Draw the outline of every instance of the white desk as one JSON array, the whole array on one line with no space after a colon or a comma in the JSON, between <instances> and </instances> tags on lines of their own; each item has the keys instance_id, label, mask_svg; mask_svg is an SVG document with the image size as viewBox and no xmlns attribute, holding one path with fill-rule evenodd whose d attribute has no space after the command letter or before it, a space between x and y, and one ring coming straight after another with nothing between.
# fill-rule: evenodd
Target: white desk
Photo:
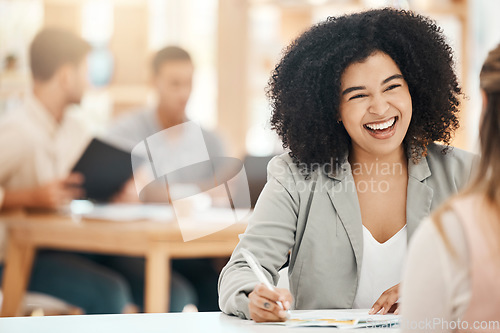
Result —
<instances>
[{"instance_id":1,"label":"white desk","mask_svg":"<svg viewBox=\"0 0 500 333\"><path fill-rule=\"evenodd\" d=\"M202 313L177 313L155 314L106 315L69 316L0 318L0 333L29 333L33 332L40 333L119 333L151 333L155 332L162 333L186 333L190 332L239 333L251 332L262 333L287 332L293 333L298 332L321 332L336 330L332 328L319 327L315 328L290 328L282 326L263 324L257 324L252 321L244 320L217 312L206 312ZM357 329L352 332L393 333L399 332L398 328L388 328L382 329L371 328L367 329ZM343 310L332 310L332 313L337 313Z\"/></svg>"}]
</instances>

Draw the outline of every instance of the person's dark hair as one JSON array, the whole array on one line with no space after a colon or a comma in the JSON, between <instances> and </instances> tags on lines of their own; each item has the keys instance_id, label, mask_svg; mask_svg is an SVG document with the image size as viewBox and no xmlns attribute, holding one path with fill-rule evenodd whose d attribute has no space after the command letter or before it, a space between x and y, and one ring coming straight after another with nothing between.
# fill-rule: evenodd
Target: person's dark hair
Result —
<instances>
[{"instance_id":1,"label":"person's dark hair","mask_svg":"<svg viewBox=\"0 0 500 333\"><path fill-rule=\"evenodd\" d=\"M165 62L182 60L191 61L191 58L188 52L181 48L176 46L168 46L158 51L155 55L152 62L152 66L153 74L157 75L161 67Z\"/></svg>"},{"instance_id":2,"label":"person's dark hair","mask_svg":"<svg viewBox=\"0 0 500 333\"><path fill-rule=\"evenodd\" d=\"M77 65L86 55L91 49L88 43L78 36L68 31L56 28L45 28L36 35L30 46L30 65L33 78L40 81L45 81L50 79L60 67L68 63Z\"/></svg>"},{"instance_id":3,"label":"person's dark hair","mask_svg":"<svg viewBox=\"0 0 500 333\"><path fill-rule=\"evenodd\" d=\"M290 149L290 155L298 165L310 171L311 166L335 161L338 167L350 148L350 138L342 123L338 123L339 113L341 75L350 64L363 61L376 51L381 51L389 55L399 67L408 85L412 100L413 112L408 131L403 142L407 153L416 163L427 153L427 147L431 142L438 141L448 145L454 132L459 126L457 115L461 92L454 69L453 53L440 28L430 19L411 12L385 8L337 17L331 17L306 31L287 47L282 58L273 71L267 90L272 109L271 125L281 138L285 149Z\"/></svg>"}]
</instances>

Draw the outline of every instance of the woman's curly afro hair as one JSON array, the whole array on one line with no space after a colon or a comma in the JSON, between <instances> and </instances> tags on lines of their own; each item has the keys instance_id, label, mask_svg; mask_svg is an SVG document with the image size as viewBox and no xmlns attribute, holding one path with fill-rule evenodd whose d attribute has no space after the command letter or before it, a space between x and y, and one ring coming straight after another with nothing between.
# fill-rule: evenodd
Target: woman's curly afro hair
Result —
<instances>
[{"instance_id":1,"label":"woman's curly afro hair","mask_svg":"<svg viewBox=\"0 0 500 333\"><path fill-rule=\"evenodd\" d=\"M341 75L350 64L363 61L377 50L389 55L399 67L408 85L412 100L413 111L411 121L403 143L408 156L416 163L426 154L430 142L439 141L448 145L454 132L459 126L457 115L461 92L454 70L453 51L447 43L441 29L430 19L411 12L385 8L338 17L332 17L306 31L285 49L284 55L273 71L267 91L272 109L271 125L281 138L284 148L289 148L291 156L297 164L308 171L319 165L334 161L338 167L350 149L350 138L343 125L339 123L340 83Z\"/></svg>"}]
</instances>

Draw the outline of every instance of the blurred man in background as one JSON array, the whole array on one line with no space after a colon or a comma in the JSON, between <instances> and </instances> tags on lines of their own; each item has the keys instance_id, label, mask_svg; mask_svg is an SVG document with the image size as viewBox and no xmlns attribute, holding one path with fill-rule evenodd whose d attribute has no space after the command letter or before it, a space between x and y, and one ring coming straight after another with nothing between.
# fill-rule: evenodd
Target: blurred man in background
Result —
<instances>
[{"instance_id":1,"label":"blurred man in background","mask_svg":"<svg viewBox=\"0 0 500 333\"><path fill-rule=\"evenodd\" d=\"M151 68L153 73L152 84L157 96L157 104L153 107L146 107L133 111L117 120L111 125L105 138L109 143L130 151L139 143L162 130L169 129L169 141L165 140L163 149L168 152L164 159L182 159L184 155L193 153L193 146L201 143L194 142L187 132L183 131L179 125L188 121L186 114L186 106L192 91L192 87L194 68L190 55L184 49L174 46L168 46L157 52L153 59ZM173 260L173 270L178 279L186 280L195 288L198 300L196 304L200 311L214 311L219 310L217 300L217 286L218 272L212 260L208 259ZM144 260L135 258L113 257L107 257L102 261L123 274L131 283L132 288L136 302L140 302L143 298L144 274ZM206 181L213 183L213 173L209 170L205 170L196 175L188 170L180 170L176 175L175 183L193 184L206 186ZM215 133L202 129L204 143L210 159L224 155L223 143ZM164 186L148 188L143 199L156 202L169 202L169 198ZM129 194L136 197L135 187L131 186Z\"/></svg>"},{"instance_id":2,"label":"blurred man in background","mask_svg":"<svg viewBox=\"0 0 500 333\"><path fill-rule=\"evenodd\" d=\"M32 93L18 110L9 113L0 119L0 209L26 208L56 209L83 195L80 186L84 182L80 174L70 174L71 169L84 150L90 139L90 135L77 116L66 111L68 105L80 103L82 96L87 85L87 71L86 56L91 47L79 37L69 32L57 29L45 29L37 34L30 47L30 64L33 81ZM131 311L135 308L132 304L132 298L128 284L120 275L77 254L51 251L40 251L36 257L28 290L49 294L81 308L87 313L118 313ZM3 250L5 239L1 236L0 245ZM3 268L0 262L0 277Z\"/></svg>"}]
</instances>

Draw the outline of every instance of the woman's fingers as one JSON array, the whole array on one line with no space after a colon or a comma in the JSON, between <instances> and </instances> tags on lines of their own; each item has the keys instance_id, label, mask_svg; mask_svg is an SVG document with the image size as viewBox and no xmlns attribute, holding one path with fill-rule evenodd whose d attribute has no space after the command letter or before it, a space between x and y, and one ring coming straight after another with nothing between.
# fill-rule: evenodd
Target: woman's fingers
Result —
<instances>
[{"instance_id":1,"label":"woman's fingers","mask_svg":"<svg viewBox=\"0 0 500 333\"><path fill-rule=\"evenodd\" d=\"M249 305L249 306L251 317L255 322L271 322L284 321L286 320L286 316L281 317L278 315L274 313L260 308L255 308L251 306L253 305Z\"/></svg>"},{"instance_id":2,"label":"woman's fingers","mask_svg":"<svg viewBox=\"0 0 500 333\"><path fill-rule=\"evenodd\" d=\"M272 321L282 321L286 320L287 312L276 302L280 301L287 310L290 306L291 295L287 295L288 291L284 292L285 289L270 290L263 284L258 284L255 288L248 296L250 301L249 306L250 314L252 319L257 322Z\"/></svg>"},{"instance_id":3,"label":"woman's fingers","mask_svg":"<svg viewBox=\"0 0 500 333\"><path fill-rule=\"evenodd\" d=\"M250 301L249 306L250 313L253 320L257 322L270 321L282 321L286 320L286 312L279 307L277 303L271 301L271 300L255 295L250 294L249 297Z\"/></svg>"},{"instance_id":4,"label":"woman's fingers","mask_svg":"<svg viewBox=\"0 0 500 333\"><path fill-rule=\"evenodd\" d=\"M281 321L286 319L286 312L280 308L277 304L267 299L255 296L249 304L249 308L252 315L252 319L256 321L273 321ZM254 319L258 317L260 319Z\"/></svg>"},{"instance_id":5,"label":"woman's fingers","mask_svg":"<svg viewBox=\"0 0 500 333\"><path fill-rule=\"evenodd\" d=\"M279 313L279 310L282 310L277 303L270 300L266 298L260 296L256 294L250 294L249 297L251 304L252 304L257 308L258 308L271 312Z\"/></svg>"},{"instance_id":6,"label":"woman's fingers","mask_svg":"<svg viewBox=\"0 0 500 333\"><path fill-rule=\"evenodd\" d=\"M381 312L381 314L393 313L397 307L398 306L397 304L398 298L399 298L397 293L393 292L388 295L387 296L387 297L383 306L384 311Z\"/></svg>"},{"instance_id":7,"label":"woman's fingers","mask_svg":"<svg viewBox=\"0 0 500 333\"><path fill-rule=\"evenodd\" d=\"M271 290L261 283L255 287L254 292L258 295L262 297L266 298L274 302L275 302L279 301L281 296L279 292L276 290Z\"/></svg>"},{"instance_id":8,"label":"woman's fingers","mask_svg":"<svg viewBox=\"0 0 500 333\"><path fill-rule=\"evenodd\" d=\"M290 309L291 305L293 301L293 297L288 289L282 288L274 288L274 290L271 290L262 284L257 286L255 290L257 294L261 296L271 300L274 302L280 302L283 307L282 309L286 310Z\"/></svg>"},{"instance_id":9,"label":"woman's fingers","mask_svg":"<svg viewBox=\"0 0 500 333\"><path fill-rule=\"evenodd\" d=\"M398 305L397 301L399 297L390 296L382 297L374 304L372 308L369 312L369 314L374 314L379 313L384 315L388 313L392 313L397 309Z\"/></svg>"},{"instance_id":10,"label":"woman's fingers","mask_svg":"<svg viewBox=\"0 0 500 333\"><path fill-rule=\"evenodd\" d=\"M375 314L384 309L383 308L383 307L381 299L379 298L373 305L371 309L368 314L373 315L371 314Z\"/></svg>"},{"instance_id":11,"label":"woman's fingers","mask_svg":"<svg viewBox=\"0 0 500 333\"><path fill-rule=\"evenodd\" d=\"M280 295L279 299L282 303L284 307L285 311L286 310L290 309L291 305L293 302L293 297L289 290L284 288L275 288L275 291Z\"/></svg>"},{"instance_id":12,"label":"woman's fingers","mask_svg":"<svg viewBox=\"0 0 500 333\"><path fill-rule=\"evenodd\" d=\"M375 314L380 312L380 314L386 314L394 311L397 307L397 302L399 298L399 284L398 284L385 291L374 304L368 314Z\"/></svg>"}]
</instances>

